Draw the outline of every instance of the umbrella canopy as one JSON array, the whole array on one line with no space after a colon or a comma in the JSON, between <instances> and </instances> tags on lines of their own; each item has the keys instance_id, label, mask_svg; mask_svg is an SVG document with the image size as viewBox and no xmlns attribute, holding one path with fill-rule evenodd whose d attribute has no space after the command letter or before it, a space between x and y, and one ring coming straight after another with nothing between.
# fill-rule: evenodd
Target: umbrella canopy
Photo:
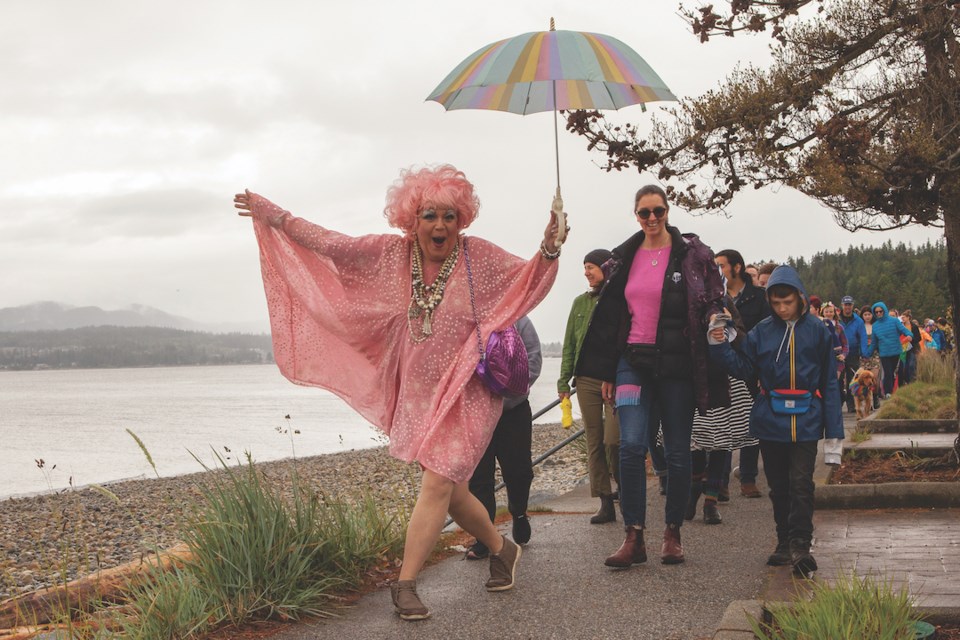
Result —
<instances>
[{"instance_id":1,"label":"umbrella canopy","mask_svg":"<svg viewBox=\"0 0 960 640\"><path fill-rule=\"evenodd\" d=\"M484 109L526 114L559 109L617 109L634 104L677 99L650 66L634 51L622 42L609 36L594 33L552 30L524 34L485 46L460 63L426 99L441 103L446 109Z\"/></svg>"}]
</instances>

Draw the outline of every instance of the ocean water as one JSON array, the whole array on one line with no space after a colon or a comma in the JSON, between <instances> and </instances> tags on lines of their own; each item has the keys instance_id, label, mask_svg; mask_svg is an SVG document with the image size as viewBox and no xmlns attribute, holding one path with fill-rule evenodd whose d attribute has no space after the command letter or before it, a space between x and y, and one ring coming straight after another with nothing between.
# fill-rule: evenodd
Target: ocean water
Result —
<instances>
[{"instance_id":1,"label":"ocean water","mask_svg":"<svg viewBox=\"0 0 960 640\"><path fill-rule=\"evenodd\" d=\"M0 372L0 498L131 478L178 475L202 470L201 462L215 467L217 454L234 463L249 451L257 462L314 455L381 445L386 440L341 400L327 391L294 385L282 377L274 365ZM534 411L555 399L560 358L545 358L543 372L529 395ZM560 412L556 407L535 422L559 422ZM157 468L155 472L128 429L142 441Z\"/></svg>"}]
</instances>

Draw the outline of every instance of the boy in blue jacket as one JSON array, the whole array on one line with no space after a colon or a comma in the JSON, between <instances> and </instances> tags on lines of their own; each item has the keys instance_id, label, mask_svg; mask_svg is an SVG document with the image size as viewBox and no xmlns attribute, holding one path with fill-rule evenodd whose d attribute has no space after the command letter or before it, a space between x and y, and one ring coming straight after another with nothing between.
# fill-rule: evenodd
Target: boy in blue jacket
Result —
<instances>
[{"instance_id":1,"label":"boy in blue jacket","mask_svg":"<svg viewBox=\"0 0 960 640\"><path fill-rule=\"evenodd\" d=\"M762 391L753 406L750 418L750 434L759 440L765 475L770 489L777 535L777 547L766 563L776 566L791 564L795 574L806 578L818 568L810 550L813 528L814 494L813 472L820 438L843 438L844 432L832 337L823 322L809 315L806 293L797 273L791 266L783 265L776 268L768 281L766 292L773 314L757 324L736 352L727 341L725 329L710 327L710 356L724 367L730 375L743 379L758 378Z\"/></svg>"}]
</instances>

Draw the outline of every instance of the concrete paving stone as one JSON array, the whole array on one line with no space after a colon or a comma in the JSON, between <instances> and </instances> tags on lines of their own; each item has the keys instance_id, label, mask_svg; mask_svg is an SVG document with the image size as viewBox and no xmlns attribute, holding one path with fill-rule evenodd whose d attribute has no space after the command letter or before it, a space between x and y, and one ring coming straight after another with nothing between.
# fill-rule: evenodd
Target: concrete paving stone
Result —
<instances>
[{"instance_id":1,"label":"concrete paving stone","mask_svg":"<svg viewBox=\"0 0 960 640\"><path fill-rule=\"evenodd\" d=\"M713 640L755 640L756 637L752 631L738 631L718 630L713 637Z\"/></svg>"},{"instance_id":2,"label":"concrete paving stone","mask_svg":"<svg viewBox=\"0 0 960 640\"><path fill-rule=\"evenodd\" d=\"M954 594L924 594L916 598L915 605L919 607L942 609L955 609L960 608L960 595Z\"/></svg>"},{"instance_id":3,"label":"concrete paving stone","mask_svg":"<svg viewBox=\"0 0 960 640\"><path fill-rule=\"evenodd\" d=\"M869 439L859 442L844 442L844 450L904 450L908 453L913 450L924 451L940 450L945 451L952 449L953 443L957 436L953 433L898 434L894 433L874 433Z\"/></svg>"}]
</instances>

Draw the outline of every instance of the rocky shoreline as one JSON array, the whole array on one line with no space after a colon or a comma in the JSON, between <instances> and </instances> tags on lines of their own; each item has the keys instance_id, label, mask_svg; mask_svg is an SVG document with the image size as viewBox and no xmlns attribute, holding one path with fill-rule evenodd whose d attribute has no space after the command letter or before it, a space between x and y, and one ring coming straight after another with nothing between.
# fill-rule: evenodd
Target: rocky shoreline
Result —
<instances>
[{"instance_id":1,"label":"rocky shoreline","mask_svg":"<svg viewBox=\"0 0 960 640\"><path fill-rule=\"evenodd\" d=\"M133 560L157 549L166 549L177 543L181 518L202 501L202 487L210 474L199 473L166 478L125 481L107 485L102 489L87 487L35 496L0 501L0 600L16 596ZM420 476L419 466L405 464L391 458L384 447L258 464L256 468L268 479L287 486L293 468L301 480L330 498L349 500L367 490L384 506L415 498ZM568 446L535 468L535 479L530 493L533 504L568 491L585 479L586 462L575 446ZM532 451L535 458L573 433L554 424L534 426Z\"/></svg>"}]
</instances>

